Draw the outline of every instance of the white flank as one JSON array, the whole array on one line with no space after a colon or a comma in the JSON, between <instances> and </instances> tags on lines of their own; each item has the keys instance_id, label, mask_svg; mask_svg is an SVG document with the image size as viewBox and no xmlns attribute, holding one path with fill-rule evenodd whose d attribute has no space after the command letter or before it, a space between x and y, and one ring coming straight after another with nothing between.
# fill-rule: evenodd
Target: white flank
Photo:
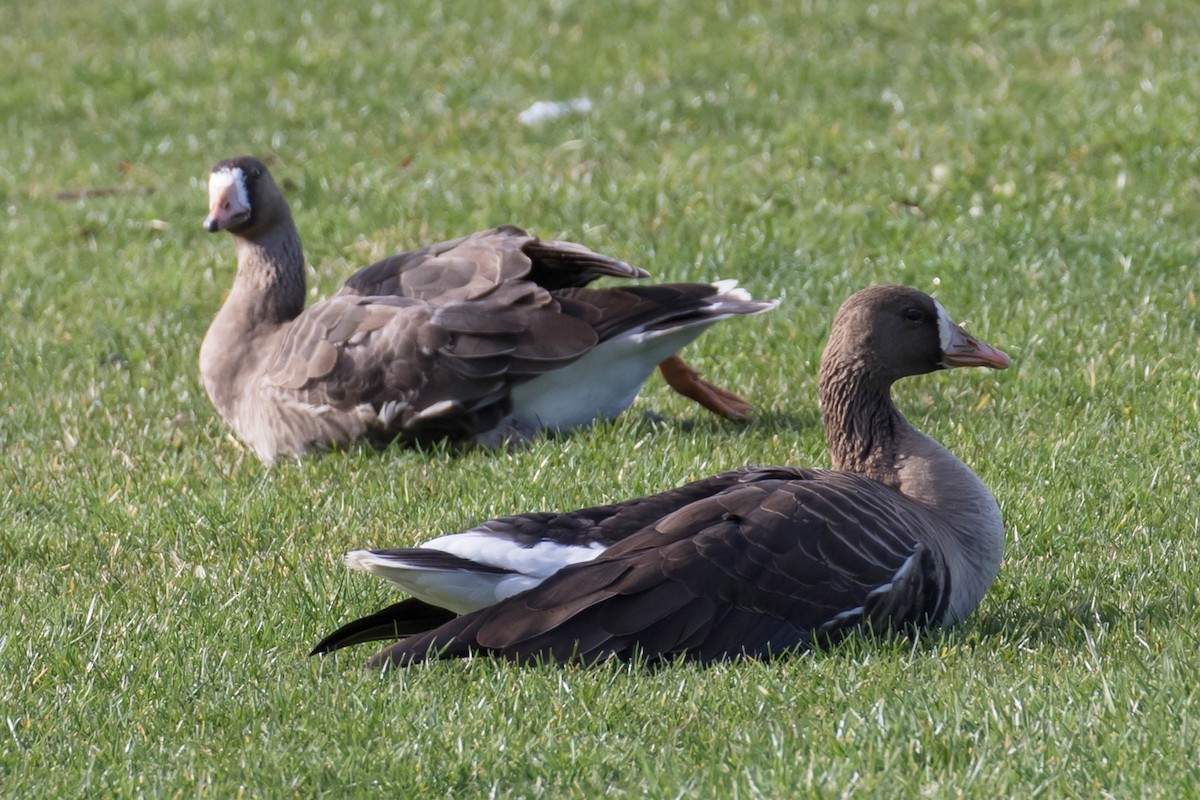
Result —
<instances>
[{"instance_id":1,"label":"white flank","mask_svg":"<svg viewBox=\"0 0 1200 800\"><path fill-rule=\"evenodd\" d=\"M580 548L546 541L526 549L506 538L482 533L462 533L439 537L421 546L443 551L480 564L512 571L507 573L475 572L468 569L433 569L412 565L403 559L361 550L346 553L345 560L348 567L373 574L395 583L419 599L460 614L478 610L537 586L547 577L567 565L593 559L605 549L601 544Z\"/></svg>"},{"instance_id":2,"label":"white flank","mask_svg":"<svg viewBox=\"0 0 1200 800\"><path fill-rule=\"evenodd\" d=\"M703 325L694 325L688 328L648 333L642 330L632 331L602 343L571 364L515 386L512 390L513 417L521 424L533 429L542 428L555 432L592 424L597 418L611 419L629 407L648 378L659 363L699 336L709 320Z\"/></svg>"},{"instance_id":3,"label":"white flank","mask_svg":"<svg viewBox=\"0 0 1200 800\"><path fill-rule=\"evenodd\" d=\"M511 571L538 578L544 578L571 564L589 561L596 557L607 548L598 542L587 545L567 545L545 539L532 546L524 546L508 538L487 533L467 531L438 537L422 544L421 548L436 549L487 566Z\"/></svg>"},{"instance_id":4,"label":"white flank","mask_svg":"<svg viewBox=\"0 0 1200 800\"><path fill-rule=\"evenodd\" d=\"M415 597L430 604L461 614L481 609L493 604L504 597L525 590L521 588L515 591L509 586L514 580L528 582L528 589L542 580L518 575L470 572L465 570L429 570L411 566L402 561L366 551L353 551L346 554L345 560L348 567L375 575L396 584Z\"/></svg>"},{"instance_id":5,"label":"white flank","mask_svg":"<svg viewBox=\"0 0 1200 800\"><path fill-rule=\"evenodd\" d=\"M747 315L744 303L754 301L734 280L720 280L711 284L719 291L704 312L672 328L650 331L637 327L600 344L572 364L519 384L512 389L513 417L519 425L557 432L592 424L598 419L611 419L629 407L658 364L693 341L709 326L729 317ZM763 313L776 307L777 302L762 302L760 309L748 313ZM737 304L732 310L722 300Z\"/></svg>"}]
</instances>

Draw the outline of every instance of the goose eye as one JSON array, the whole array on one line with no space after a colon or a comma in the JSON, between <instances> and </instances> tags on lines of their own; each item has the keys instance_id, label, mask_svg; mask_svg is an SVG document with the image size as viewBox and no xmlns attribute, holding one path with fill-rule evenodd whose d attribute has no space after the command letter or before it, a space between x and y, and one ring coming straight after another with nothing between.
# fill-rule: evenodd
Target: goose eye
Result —
<instances>
[{"instance_id":1,"label":"goose eye","mask_svg":"<svg viewBox=\"0 0 1200 800\"><path fill-rule=\"evenodd\" d=\"M911 322L921 322L924 316L920 309L915 308L911 308L906 311L904 315L907 320Z\"/></svg>"}]
</instances>

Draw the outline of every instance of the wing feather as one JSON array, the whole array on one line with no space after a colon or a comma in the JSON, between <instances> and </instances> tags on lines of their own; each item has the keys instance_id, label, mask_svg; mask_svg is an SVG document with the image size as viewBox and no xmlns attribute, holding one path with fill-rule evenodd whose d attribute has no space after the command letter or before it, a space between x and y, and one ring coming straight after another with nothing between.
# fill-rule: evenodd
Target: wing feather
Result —
<instances>
[{"instance_id":1,"label":"wing feather","mask_svg":"<svg viewBox=\"0 0 1200 800\"><path fill-rule=\"evenodd\" d=\"M720 475L708 486L716 491L677 508L615 543L595 560L566 567L535 588L483 610L460 617L434 631L405 639L378 655L376 663L406 663L424 658L430 647L454 644L443 656L485 650L511 659L629 657L636 651L657 659L695 651L688 656L706 659L748 654L763 655L821 639L835 639L867 621L878 630L926 624L944 611L949 588L945 564L911 532L922 523L918 507L898 493L860 476L811 470L746 470ZM850 495L872 494L871 502L861 507L845 502ZM885 524L878 515L886 507L890 513Z\"/></svg>"},{"instance_id":2,"label":"wing feather","mask_svg":"<svg viewBox=\"0 0 1200 800\"><path fill-rule=\"evenodd\" d=\"M648 276L645 271L573 243L541 240L514 226L504 226L386 258L355 273L341 288L340 294L361 296L400 295L424 300L435 304L479 298L507 282L525 280L548 291L585 285L599 277L640 278Z\"/></svg>"}]
</instances>

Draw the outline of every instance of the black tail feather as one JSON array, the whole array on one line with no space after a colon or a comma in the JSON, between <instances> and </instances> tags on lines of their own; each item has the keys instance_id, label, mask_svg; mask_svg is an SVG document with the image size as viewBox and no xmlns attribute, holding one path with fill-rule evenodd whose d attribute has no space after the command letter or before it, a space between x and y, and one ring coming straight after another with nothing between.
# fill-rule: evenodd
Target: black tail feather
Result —
<instances>
[{"instance_id":1,"label":"black tail feather","mask_svg":"<svg viewBox=\"0 0 1200 800\"><path fill-rule=\"evenodd\" d=\"M375 613L348 623L321 640L311 651L310 655L325 654L352 645L373 641L398 639L434 629L456 618L457 614L414 598L408 598L385 608Z\"/></svg>"}]
</instances>

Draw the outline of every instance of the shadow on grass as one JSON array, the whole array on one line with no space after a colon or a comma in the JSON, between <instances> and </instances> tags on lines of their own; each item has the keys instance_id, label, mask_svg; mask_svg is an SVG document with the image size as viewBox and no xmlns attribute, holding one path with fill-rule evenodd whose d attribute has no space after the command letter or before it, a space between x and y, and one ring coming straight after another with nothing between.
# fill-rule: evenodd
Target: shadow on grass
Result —
<instances>
[{"instance_id":1,"label":"shadow on grass","mask_svg":"<svg viewBox=\"0 0 1200 800\"><path fill-rule=\"evenodd\" d=\"M653 411L645 411L631 420L619 419L594 426L585 426L561 432L543 432L530 440L510 441L495 447L481 445L468 441L445 439L426 441L411 441L400 438L360 441L346 447L318 450L305 458L320 458L340 455L345 458L388 456L401 457L407 454L426 460L455 459L478 452L504 452L519 451L539 441L564 442L578 437L591 435L604 425L631 425L633 435L649 432L673 431L682 434L696 433L717 436L803 434L816 430L823 431L823 424L819 413L816 409L801 413L756 411L744 422L723 419L713 415L668 417Z\"/></svg>"},{"instance_id":2,"label":"shadow on grass","mask_svg":"<svg viewBox=\"0 0 1200 800\"><path fill-rule=\"evenodd\" d=\"M937 658L948 646L968 650L975 646L987 647L991 641L1009 638L1002 629L981 635L978 631L965 632L961 629L899 630L874 633L864 628L850 631L836 642L806 642L772 651L743 654L733 652L699 658L696 650L649 656L635 644L631 650L582 656L577 654L561 656L542 652L517 656L483 651L444 657L433 651L411 663L387 666L386 672L438 669L437 665L460 663L470 668L497 668L504 667L540 672L570 670L604 671L613 669L650 676L681 669L696 671L719 670L740 664L764 666L768 664L807 661L857 662L878 657L896 657ZM353 622L344 628L356 629L378 617L388 615L391 607ZM379 647L356 648L361 654L374 655ZM329 655L319 651L323 645L319 645L309 655ZM388 643L395 641L389 637L379 637L376 641ZM353 644L363 644L370 640L365 639Z\"/></svg>"},{"instance_id":3,"label":"shadow on grass","mask_svg":"<svg viewBox=\"0 0 1200 800\"><path fill-rule=\"evenodd\" d=\"M1074 602L1049 609L1017 604L972 618L964 632L969 638L992 639L1028 646L1059 644L1074 646L1103 633L1117 629L1139 631L1167 627L1173 631L1186 630L1193 616L1191 603L1173 594L1144 598L1136 608L1124 608L1112 602L1099 601L1094 597L1078 597Z\"/></svg>"}]
</instances>

